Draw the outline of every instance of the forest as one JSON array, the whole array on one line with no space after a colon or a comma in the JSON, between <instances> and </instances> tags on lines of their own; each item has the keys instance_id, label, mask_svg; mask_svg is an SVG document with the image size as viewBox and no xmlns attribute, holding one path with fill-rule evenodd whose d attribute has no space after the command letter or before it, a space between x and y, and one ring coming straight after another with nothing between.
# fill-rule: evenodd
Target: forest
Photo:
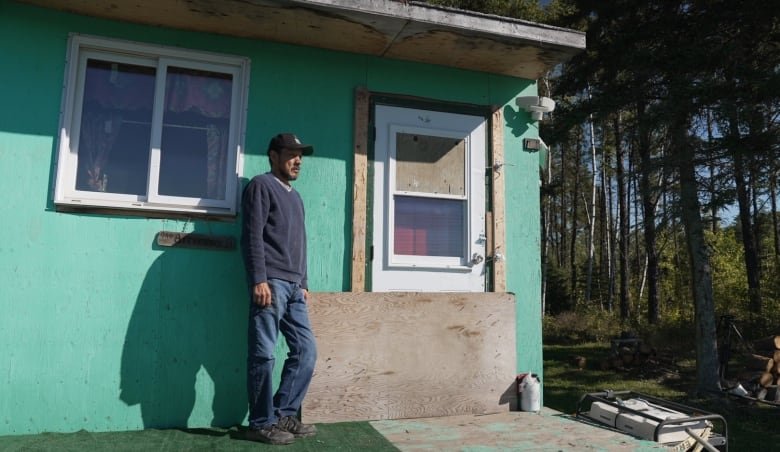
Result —
<instances>
[{"instance_id":1,"label":"forest","mask_svg":"<svg viewBox=\"0 0 780 452\"><path fill-rule=\"evenodd\" d=\"M434 4L511 17L586 32L587 50L536 80L539 93L554 99L558 106L540 125L540 134L550 149L541 175L543 305L546 336L558 328L579 329L581 338L593 340L616 331L666 329L679 332L678 339L695 347L697 387L702 390L719 390L717 337L719 321L733 315L747 337L780 333L780 228L777 209L780 136L780 24L776 1L641 1L555 0L541 3L529 0L430 0Z\"/></svg>"}]
</instances>

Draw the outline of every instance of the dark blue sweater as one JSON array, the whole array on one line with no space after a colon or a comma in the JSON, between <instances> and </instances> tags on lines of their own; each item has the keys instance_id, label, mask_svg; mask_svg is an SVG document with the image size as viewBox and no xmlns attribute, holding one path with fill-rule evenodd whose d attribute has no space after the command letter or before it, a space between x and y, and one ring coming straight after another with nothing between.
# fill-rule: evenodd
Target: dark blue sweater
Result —
<instances>
[{"instance_id":1,"label":"dark blue sweater","mask_svg":"<svg viewBox=\"0 0 780 452\"><path fill-rule=\"evenodd\" d=\"M300 284L303 288L308 289L307 276L306 238L304 219L304 209L301 197L295 189L288 191L272 173L266 173L254 177L244 189L242 197L242 227L241 248L247 275L247 282L252 286L266 281L272 277Z\"/></svg>"}]
</instances>

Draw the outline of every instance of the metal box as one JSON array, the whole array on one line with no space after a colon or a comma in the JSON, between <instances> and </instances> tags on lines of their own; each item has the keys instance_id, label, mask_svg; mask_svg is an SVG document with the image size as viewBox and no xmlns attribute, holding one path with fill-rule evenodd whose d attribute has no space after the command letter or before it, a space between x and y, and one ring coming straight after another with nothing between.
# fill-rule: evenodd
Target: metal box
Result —
<instances>
[{"instance_id":1,"label":"metal box","mask_svg":"<svg viewBox=\"0 0 780 452\"><path fill-rule=\"evenodd\" d=\"M703 420L677 423L673 423L659 427L660 422L655 419L666 420L687 419L689 416L679 412L655 405L649 405L646 409L634 409L642 414L635 414L628 412L619 413L616 417L614 427L620 430L644 439L656 441L660 443L672 443L686 440L690 436L684 429L689 428L699 436L707 426L707 421ZM655 437L657 431L658 438Z\"/></svg>"}]
</instances>

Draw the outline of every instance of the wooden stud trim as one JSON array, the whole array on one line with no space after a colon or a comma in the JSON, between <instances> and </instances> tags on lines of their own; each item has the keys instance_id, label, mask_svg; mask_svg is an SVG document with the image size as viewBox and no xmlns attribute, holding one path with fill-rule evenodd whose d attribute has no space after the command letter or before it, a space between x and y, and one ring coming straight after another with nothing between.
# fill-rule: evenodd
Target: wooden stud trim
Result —
<instances>
[{"instance_id":1,"label":"wooden stud trim","mask_svg":"<svg viewBox=\"0 0 780 452\"><path fill-rule=\"evenodd\" d=\"M493 248L493 257L497 251L505 258L493 261L493 291L498 292L506 292L507 288L506 277L506 246L505 223L506 218L505 211L505 189L504 168L499 166L499 171L491 171L492 177L492 206L493 234L492 238ZM504 155L504 143L503 116L501 108L496 108L493 113L491 120L491 167L495 168L505 162Z\"/></svg>"},{"instance_id":2,"label":"wooden stud trim","mask_svg":"<svg viewBox=\"0 0 780 452\"><path fill-rule=\"evenodd\" d=\"M368 152L369 104L370 94L365 87L358 87L355 92L354 127L354 169L352 244L351 292L364 292L366 288L366 250L367 216Z\"/></svg>"}]
</instances>

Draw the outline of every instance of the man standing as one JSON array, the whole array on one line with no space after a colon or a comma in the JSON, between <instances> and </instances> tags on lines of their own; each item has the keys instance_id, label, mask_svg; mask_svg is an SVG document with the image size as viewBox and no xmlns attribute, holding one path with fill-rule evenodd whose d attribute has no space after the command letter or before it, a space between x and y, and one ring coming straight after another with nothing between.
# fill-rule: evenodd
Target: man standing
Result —
<instances>
[{"instance_id":1,"label":"man standing","mask_svg":"<svg viewBox=\"0 0 780 452\"><path fill-rule=\"evenodd\" d=\"M313 436L316 432L315 426L301 423L297 416L311 379L316 359L316 344L310 325L306 303L308 298L306 241L303 200L290 184L298 177L303 156L313 154L312 146L302 144L294 134L281 133L271 139L267 150L272 171L254 177L245 188L242 197L242 230L241 245L250 291L250 306L248 332L247 380L249 404L249 428L246 439L273 444L291 444L295 437ZM290 350L284 363L280 384L274 395L272 375L274 365L274 353L279 331L283 334Z\"/></svg>"}]
</instances>

